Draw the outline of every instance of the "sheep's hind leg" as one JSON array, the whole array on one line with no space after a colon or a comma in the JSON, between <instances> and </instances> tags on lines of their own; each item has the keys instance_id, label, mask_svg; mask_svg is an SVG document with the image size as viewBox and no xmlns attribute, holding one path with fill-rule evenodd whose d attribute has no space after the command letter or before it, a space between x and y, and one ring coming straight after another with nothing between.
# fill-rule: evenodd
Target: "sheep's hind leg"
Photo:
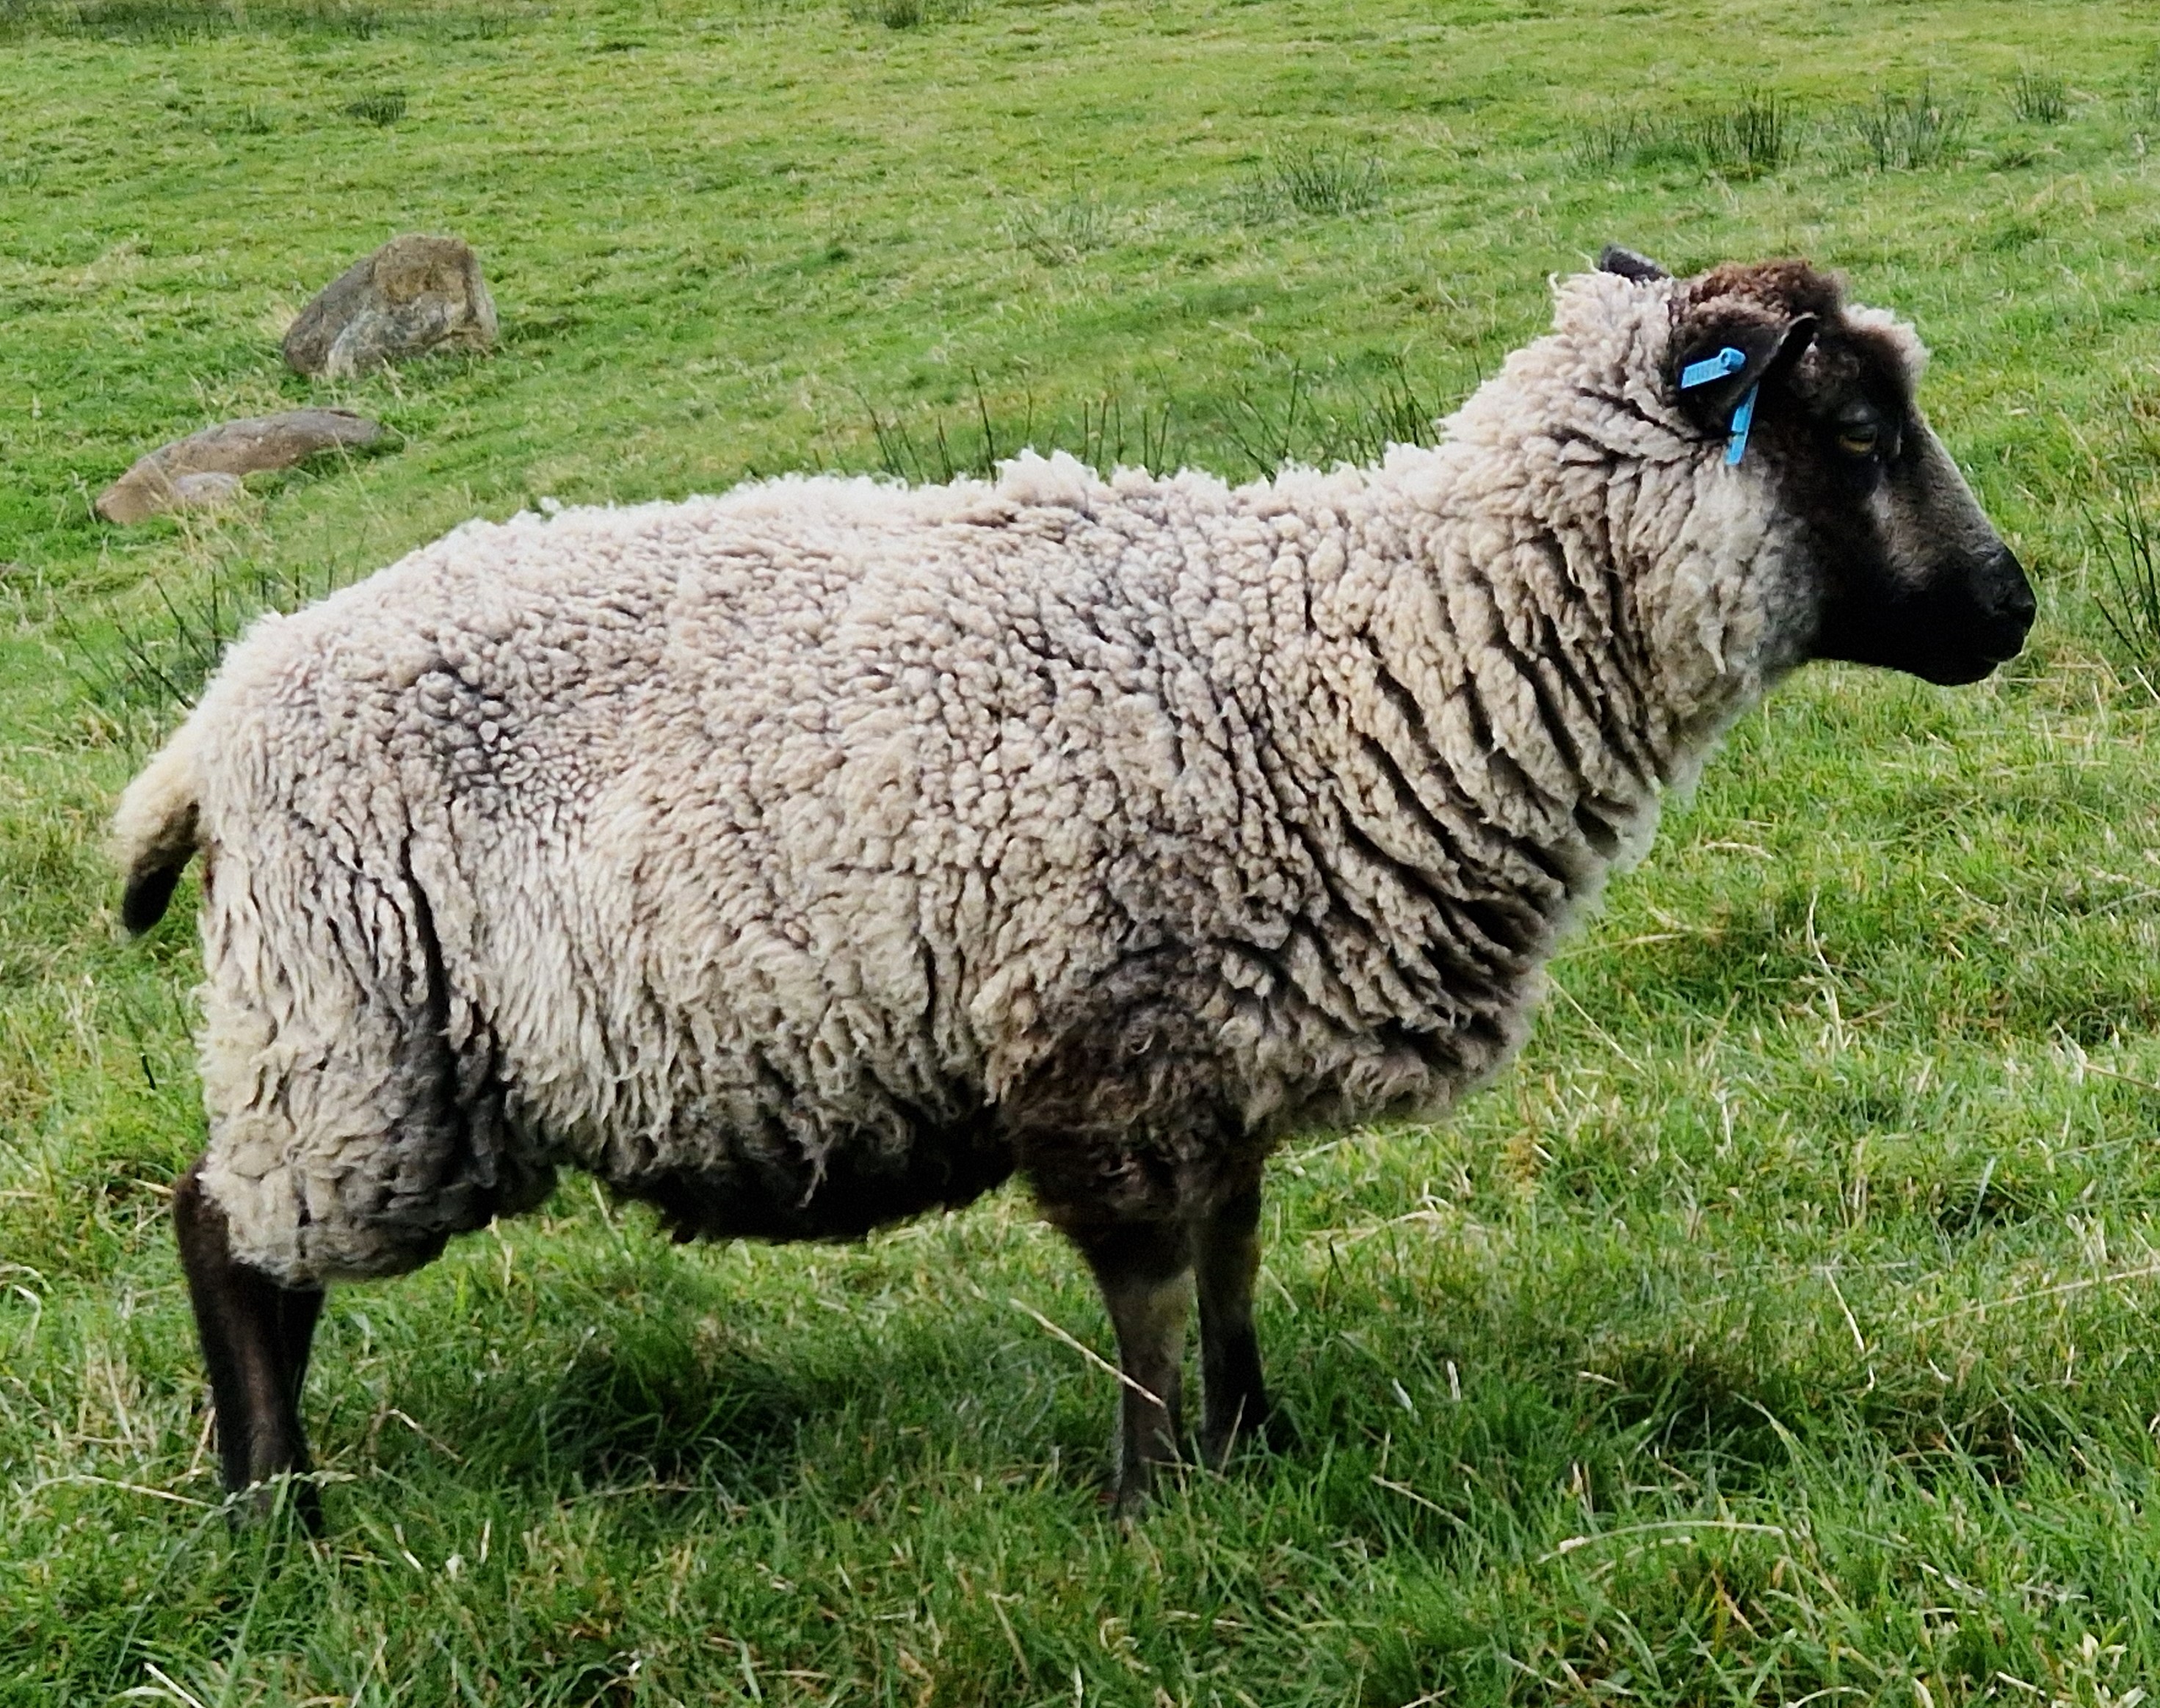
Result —
<instances>
[{"instance_id":1,"label":"sheep's hind leg","mask_svg":"<svg viewBox=\"0 0 2160 1708\"><path fill-rule=\"evenodd\" d=\"M225 1214L201 1190L199 1163L176 1184L172 1202L179 1249L210 1380L225 1486L233 1493L252 1489L255 1510L267 1513L274 1504L275 1491L267 1486L281 1475L308 1472L309 1461L299 1413L299 1399L323 1294L320 1289L286 1287L232 1256ZM309 1530L320 1528L319 1494L312 1483L290 1484L293 1508Z\"/></svg>"},{"instance_id":2,"label":"sheep's hind leg","mask_svg":"<svg viewBox=\"0 0 2160 1708\"><path fill-rule=\"evenodd\" d=\"M1252 1314L1253 1296L1259 1261L1260 1185L1257 1177L1204 1217L1198 1228L1197 1269L1204 1405L1202 1444L1205 1462L1218 1467L1225 1462L1238 1441L1263 1436L1273 1445L1280 1431L1267 1395Z\"/></svg>"},{"instance_id":3,"label":"sheep's hind leg","mask_svg":"<svg viewBox=\"0 0 2160 1708\"><path fill-rule=\"evenodd\" d=\"M1101 1287L1119 1341L1121 1379L1119 1473L1114 1498L1119 1511L1129 1513L1146 1496L1155 1466L1178 1461L1181 1431L1181 1362L1185 1332L1193 1299L1190 1233L1181 1223L1147 1223L1067 1229L1081 1247Z\"/></svg>"}]
</instances>

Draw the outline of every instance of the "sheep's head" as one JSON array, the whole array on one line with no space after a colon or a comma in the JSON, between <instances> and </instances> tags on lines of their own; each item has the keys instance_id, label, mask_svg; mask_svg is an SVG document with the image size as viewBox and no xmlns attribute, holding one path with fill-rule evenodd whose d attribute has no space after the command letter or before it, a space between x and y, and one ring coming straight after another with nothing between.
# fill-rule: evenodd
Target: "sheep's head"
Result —
<instances>
[{"instance_id":1,"label":"sheep's head","mask_svg":"<svg viewBox=\"0 0 2160 1708\"><path fill-rule=\"evenodd\" d=\"M1706 458L1728 443L1744 400L1754 399L1744 455L1782 490L1781 510L1797 523L1798 546L1787 567L1804 584L1789 591L1813 615L1811 636L1793 659L1839 659L1901 670L1942 685L1976 681L2020 650L2035 612L2033 596L2019 562L1994 530L1914 401L1924 353L1910 331L1886 313L1845 303L1838 282L1798 261L1722 267L1689 281L1669 282L1654 265L1625 251L1608 251L1600 266L1666 294L1672 334L1664 379L1671 404L1704 439ZM1732 349L1741 354L1734 371L1682 388L1682 374Z\"/></svg>"}]
</instances>

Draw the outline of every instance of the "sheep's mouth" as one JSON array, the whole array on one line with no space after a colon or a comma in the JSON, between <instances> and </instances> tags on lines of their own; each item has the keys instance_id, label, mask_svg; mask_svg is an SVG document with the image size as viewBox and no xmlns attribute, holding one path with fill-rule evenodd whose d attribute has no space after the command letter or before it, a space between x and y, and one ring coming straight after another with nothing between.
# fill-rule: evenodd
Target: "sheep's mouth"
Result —
<instances>
[{"instance_id":1,"label":"sheep's mouth","mask_svg":"<svg viewBox=\"0 0 2160 1708\"><path fill-rule=\"evenodd\" d=\"M2022 633L2017 639L1964 645L1833 644L1819 648L1814 656L1820 660L1841 661L1896 670L1940 686L1962 686L1980 681L2022 651Z\"/></svg>"},{"instance_id":2,"label":"sheep's mouth","mask_svg":"<svg viewBox=\"0 0 2160 1708\"><path fill-rule=\"evenodd\" d=\"M1814 655L1895 670L1942 686L1965 686L1981 681L2022 652L2034 619L2034 600L2021 567L2006 549L1985 570L1932 577L1917 590L1836 601L1825 613Z\"/></svg>"},{"instance_id":3,"label":"sheep's mouth","mask_svg":"<svg viewBox=\"0 0 2160 1708\"><path fill-rule=\"evenodd\" d=\"M1946 650L1927 660L1897 663L1894 667L1902 668L1937 686L1963 686L1983 680L2022 652L2031 626L2030 617L1996 617L1983 619L1979 633L1965 637L1963 645Z\"/></svg>"},{"instance_id":4,"label":"sheep's mouth","mask_svg":"<svg viewBox=\"0 0 2160 1708\"><path fill-rule=\"evenodd\" d=\"M1949 687L1968 686L1982 681L2016 655L2017 650L1996 655L1976 655L1970 660L1951 665L1913 669L1909 672L1935 686Z\"/></svg>"}]
</instances>

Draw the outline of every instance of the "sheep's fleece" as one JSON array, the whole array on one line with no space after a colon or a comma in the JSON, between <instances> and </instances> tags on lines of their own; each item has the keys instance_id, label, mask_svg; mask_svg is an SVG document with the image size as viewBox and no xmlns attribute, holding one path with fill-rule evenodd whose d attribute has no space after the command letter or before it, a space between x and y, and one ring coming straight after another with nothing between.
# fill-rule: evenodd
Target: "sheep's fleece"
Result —
<instances>
[{"instance_id":1,"label":"sheep's fleece","mask_svg":"<svg viewBox=\"0 0 2160 1708\"><path fill-rule=\"evenodd\" d=\"M1394 448L1378 468L1301 471L1242 487L1022 456L995 481L909 489L865 479L784 478L691 501L471 524L308 610L257 625L122 805L117 831L132 866L199 844L208 854L202 1064L212 1128L203 1185L229 1218L234 1255L293 1286L410 1270L456 1233L536 1202L565 1162L658 1203L686 1234L835 1235L977 1194L1019 1167L1064 1220L1176 1214L1299 1126L1439 1108L1519 1043L1555 933L1616 859L1647 840L1660 796L1804 644L1768 474L1708 455L1663 384L1674 290L1595 273L1560 285L1555 332L1523 349L1453 418L1438 449Z\"/></svg>"}]
</instances>

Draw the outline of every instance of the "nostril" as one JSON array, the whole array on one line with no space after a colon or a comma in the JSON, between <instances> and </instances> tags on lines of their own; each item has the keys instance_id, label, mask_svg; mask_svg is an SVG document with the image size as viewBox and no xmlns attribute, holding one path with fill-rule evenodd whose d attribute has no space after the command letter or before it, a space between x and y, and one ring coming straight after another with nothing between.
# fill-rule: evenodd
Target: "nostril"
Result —
<instances>
[{"instance_id":1,"label":"nostril","mask_svg":"<svg viewBox=\"0 0 2160 1708\"><path fill-rule=\"evenodd\" d=\"M1991 603L1994 616L2028 624L2037 613L2037 600L2020 562L2006 546L1995 564L1995 573L1999 590Z\"/></svg>"}]
</instances>

